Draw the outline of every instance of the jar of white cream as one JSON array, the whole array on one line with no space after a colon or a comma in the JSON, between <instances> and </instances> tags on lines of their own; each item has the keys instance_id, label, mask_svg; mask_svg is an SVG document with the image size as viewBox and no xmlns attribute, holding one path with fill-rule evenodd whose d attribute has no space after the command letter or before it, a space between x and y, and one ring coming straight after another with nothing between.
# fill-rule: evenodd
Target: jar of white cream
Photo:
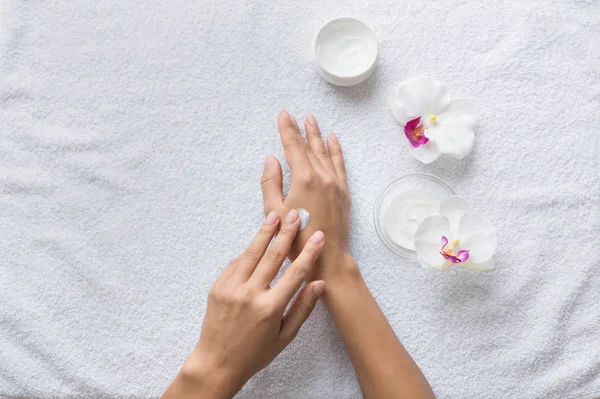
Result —
<instances>
[{"instance_id":1,"label":"jar of white cream","mask_svg":"<svg viewBox=\"0 0 600 399\"><path fill-rule=\"evenodd\" d=\"M319 74L330 83L340 86L350 86L359 84L368 78L375 68L378 51L378 44L374 33L365 23L357 19L348 17L340 17L332 20L324 24L317 32L313 41L313 54Z\"/></svg>"},{"instance_id":2,"label":"jar of white cream","mask_svg":"<svg viewBox=\"0 0 600 399\"><path fill-rule=\"evenodd\" d=\"M426 217L437 212L442 201L449 196L454 195L453 191L445 182L433 175L422 173L413 173L398 178L389 183L380 193L376 201L374 209L374 221L377 234L386 247L396 254L408 259L417 259L414 244L414 234L419 226Z\"/></svg>"}]
</instances>

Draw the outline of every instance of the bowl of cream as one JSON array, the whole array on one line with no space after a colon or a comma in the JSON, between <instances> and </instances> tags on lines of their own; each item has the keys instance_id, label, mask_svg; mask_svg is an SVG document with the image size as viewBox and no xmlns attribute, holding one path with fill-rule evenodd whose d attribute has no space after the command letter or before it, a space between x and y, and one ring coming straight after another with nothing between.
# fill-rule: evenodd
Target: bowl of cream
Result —
<instances>
[{"instance_id":1,"label":"bowl of cream","mask_svg":"<svg viewBox=\"0 0 600 399\"><path fill-rule=\"evenodd\" d=\"M377 234L384 245L394 253L406 259L417 259L414 242L414 235L418 227L427 216L438 212L441 202L446 198L454 194L453 190L442 180L432 174L418 173L413 173L396 178L383 188L377 198L374 209L374 222Z\"/></svg>"},{"instance_id":2,"label":"bowl of cream","mask_svg":"<svg viewBox=\"0 0 600 399\"><path fill-rule=\"evenodd\" d=\"M317 31L313 41L313 54L318 72L326 81L339 86L351 86L361 83L369 77L375 68L378 52L378 45L376 37L372 30L364 23L358 19L347 17L340 17L327 22Z\"/></svg>"}]
</instances>

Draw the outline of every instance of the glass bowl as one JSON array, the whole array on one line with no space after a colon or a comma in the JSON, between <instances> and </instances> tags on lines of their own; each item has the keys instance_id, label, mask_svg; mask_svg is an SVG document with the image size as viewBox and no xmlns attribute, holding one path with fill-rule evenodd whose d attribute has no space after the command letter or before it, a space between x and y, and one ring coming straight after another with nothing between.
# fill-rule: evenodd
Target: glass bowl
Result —
<instances>
[{"instance_id":1,"label":"glass bowl","mask_svg":"<svg viewBox=\"0 0 600 399\"><path fill-rule=\"evenodd\" d=\"M423 190L428 192L441 202L446 198L455 194L453 190L441 179L433 175L424 173L411 173L395 179L385 186L378 196L374 208L374 223L377 234L379 238L388 249L394 253L406 259L414 260L418 259L416 252L398 245L389 237L384 224L386 209L390 202L399 195L414 190Z\"/></svg>"}]
</instances>

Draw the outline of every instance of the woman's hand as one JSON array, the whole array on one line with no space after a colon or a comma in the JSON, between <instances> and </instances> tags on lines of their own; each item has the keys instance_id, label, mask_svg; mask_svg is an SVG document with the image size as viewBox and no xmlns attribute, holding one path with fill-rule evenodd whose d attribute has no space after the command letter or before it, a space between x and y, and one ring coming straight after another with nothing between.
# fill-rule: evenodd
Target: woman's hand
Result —
<instances>
[{"instance_id":1,"label":"woman's hand","mask_svg":"<svg viewBox=\"0 0 600 399\"><path fill-rule=\"evenodd\" d=\"M302 137L295 118L286 111L282 111L278 117L278 126L287 161L291 170L291 183L288 195L284 200L282 190L282 173L281 166L276 158L270 156L266 160L261 182L263 195L265 214L275 210L279 215L284 215L291 209L305 208L310 214L310 221L306 229L300 232L290 254L291 260L298 254L304 244L315 231L322 230L328 238L314 274L309 277L324 279L329 275L336 273L336 267L348 254L349 216L351 203L347 182L346 171L340 145L335 134L331 133L327 139L327 150L324 145L316 119L311 114L306 118L305 127L308 142Z\"/></svg>"},{"instance_id":2,"label":"woman's hand","mask_svg":"<svg viewBox=\"0 0 600 399\"><path fill-rule=\"evenodd\" d=\"M207 398L232 398L250 377L266 366L291 342L314 307L325 286L324 281L316 281L309 284L301 291L288 311L284 314L286 307L313 268L314 263L323 249L325 235L320 231L314 232L290 267L271 289L270 284L278 272L290 249L299 228L300 220L296 210L290 210L279 230L279 216L275 211L269 214L253 241L243 254L231 262L209 291L207 308L199 341L177 377L165 394L164 398L198 397ZM278 237L269 245L276 232Z\"/></svg>"}]
</instances>

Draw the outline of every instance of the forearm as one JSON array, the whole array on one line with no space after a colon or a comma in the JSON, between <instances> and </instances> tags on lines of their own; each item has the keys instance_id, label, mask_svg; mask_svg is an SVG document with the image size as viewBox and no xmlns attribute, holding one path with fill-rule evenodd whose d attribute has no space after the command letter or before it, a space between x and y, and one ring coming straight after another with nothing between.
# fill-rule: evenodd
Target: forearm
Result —
<instances>
[{"instance_id":1,"label":"forearm","mask_svg":"<svg viewBox=\"0 0 600 399\"><path fill-rule=\"evenodd\" d=\"M369 290L354 260L348 255L340 265L336 266L336 274L327 280L327 289L324 295L324 300L330 314L334 320L349 353L358 378L364 398L408 398L413 399L434 397L430 386L418 367L401 344Z\"/></svg>"}]
</instances>

